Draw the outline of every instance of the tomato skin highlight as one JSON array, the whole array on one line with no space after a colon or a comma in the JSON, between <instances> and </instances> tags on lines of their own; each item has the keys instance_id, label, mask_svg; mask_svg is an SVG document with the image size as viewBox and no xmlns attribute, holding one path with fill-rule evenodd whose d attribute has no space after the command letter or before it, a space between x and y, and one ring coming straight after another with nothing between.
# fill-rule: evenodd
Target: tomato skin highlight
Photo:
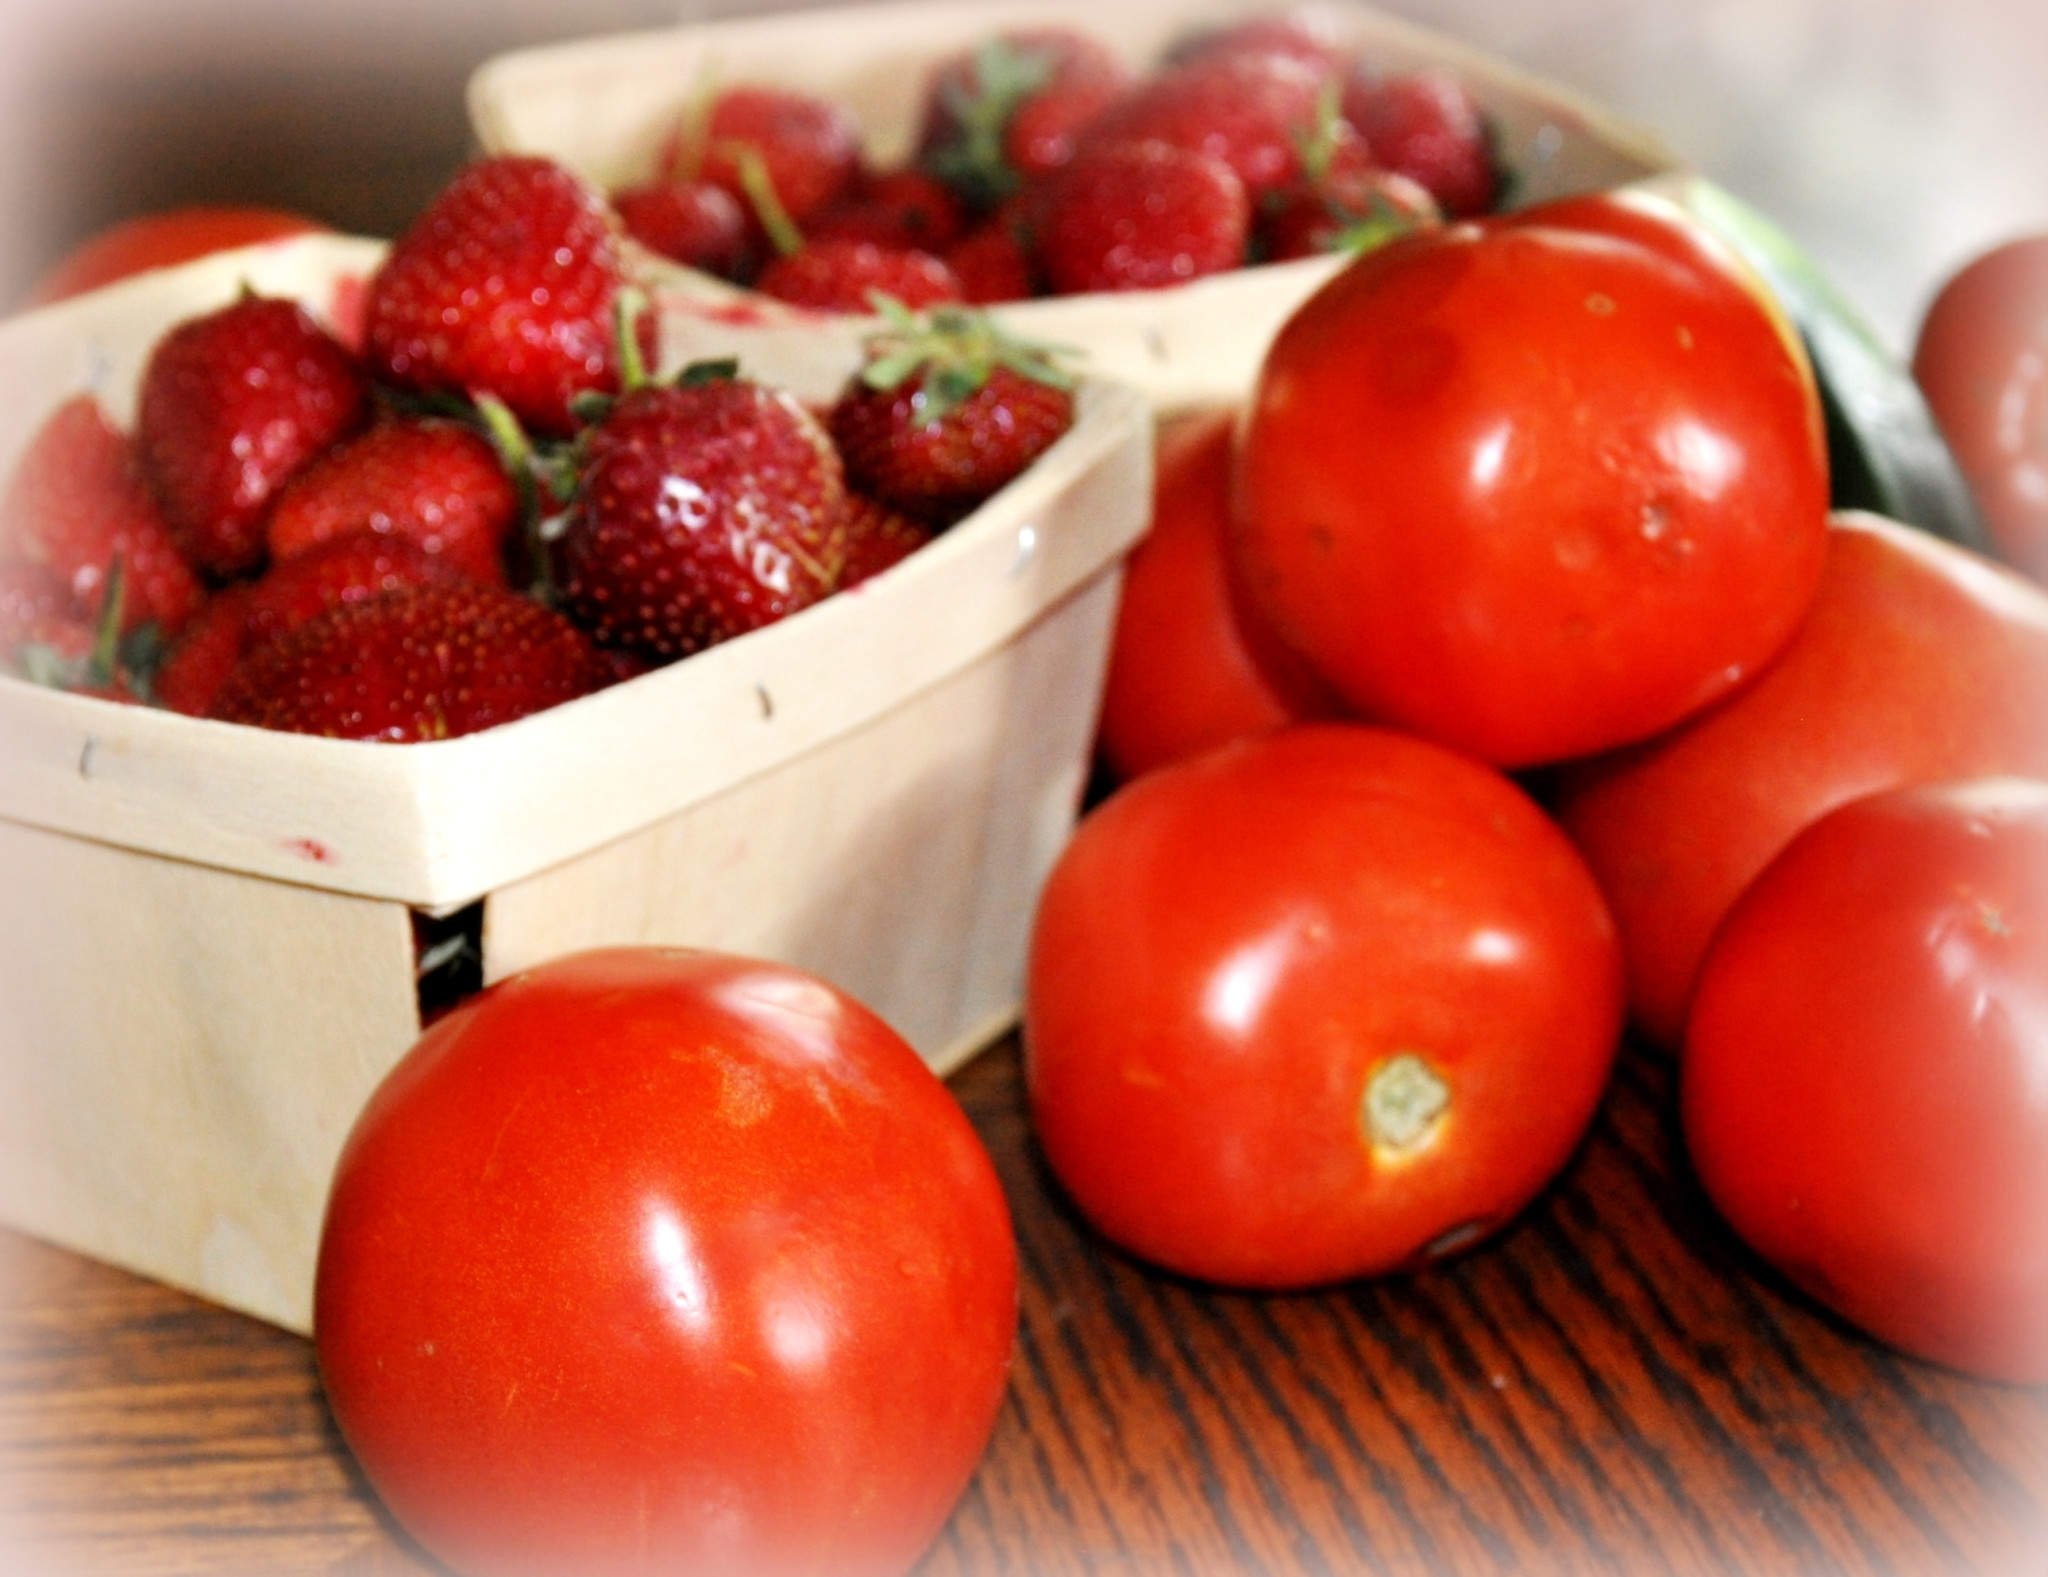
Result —
<instances>
[{"instance_id":1,"label":"tomato skin highlight","mask_svg":"<svg viewBox=\"0 0 2048 1577\"><path fill-rule=\"evenodd\" d=\"M1496 764L1520 768L1607 749L1660 731L1742 685L1788 640L1812 595L1823 555L1828 498L1824 430L1810 368L1749 275L1680 235L1654 246L1635 233L1663 222L1648 210L1619 211L1609 231L1590 227L1583 198L1547 224L1543 210L1415 234L1365 254L1334 277L1283 326L1264 359L1242 434L1232 551L1248 594L1267 623L1361 715L1412 729Z\"/></svg>"},{"instance_id":2,"label":"tomato skin highlight","mask_svg":"<svg viewBox=\"0 0 2048 1577\"><path fill-rule=\"evenodd\" d=\"M1681 1111L1688 1145L1709 1195L1741 1236L1799 1286L1865 1330L1902 1349L1982 1376L2030 1383L2048 1381L2048 784L2010 779L1896 789L1851 803L1808 827L1755 882L1731 912L1706 961L1681 1066Z\"/></svg>"},{"instance_id":3,"label":"tomato skin highlight","mask_svg":"<svg viewBox=\"0 0 2048 1577\"><path fill-rule=\"evenodd\" d=\"M1553 810L1588 860L1614 911L1629 963L1631 1011L1638 1026L1666 1048L1679 1046L1696 974L1713 931L1740 893L1800 829L1852 798L1902 784L2005 773L2048 777L2048 598L2025 580L1967 551L1876 516L1845 513L1833 521L1826 572L1811 612L1790 646L1759 680L1728 702L1648 743L1564 769L1549 799Z\"/></svg>"},{"instance_id":4,"label":"tomato skin highlight","mask_svg":"<svg viewBox=\"0 0 2048 1577\"><path fill-rule=\"evenodd\" d=\"M1189 416L1163 429L1158 440L1153 516L1150 530L1128 556L1097 738L1099 753L1116 778L1125 779L1240 737L1340 711L1334 697L1263 629L1248 620L1232 586L1225 551L1235 411L1226 409Z\"/></svg>"},{"instance_id":5,"label":"tomato skin highlight","mask_svg":"<svg viewBox=\"0 0 2048 1577\"><path fill-rule=\"evenodd\" d=\"M2048 582L2048 233L2018 238L1970 260L1941 286L1921 323L1913 350L1912 371L1975 496L1996 550L2007 562L2037 581Z\"/></svg>"},{"instance_id":6,"label":"tomato skin highlight","mask_svg":"<svg viewBox=\"0 0 2048 1577\"><path fill-rule=\"evenodd\" d=\"M1107 1237L1139 1257L1191 1277L1246 1288L1304 1287L1413 1267L1496 1232L1564 1166L1598 1103L1617 1045L1621 989L1618 947L1600 895L1566 840L1522 792L1496 771L1420 739L1357 724L1321 723L1289 727L1159 769L1120 790L1085 819L1043 893L1028 969L1024 1036L1029 1109L1047 1160L1078 1206Z\"/></svg>"},{"instance_id":7,"label":"tomato skin highlight","mask_svg":"<svg viewBox=\"0 0 2048 1577\"><path fill-rule=\"evenodd\" d=\"M505 981L439 1020L377 1090L345 1146L323 1231L314 1334L322 1378L341 1432L390 1511L425 1547L463 1572L903 1572L937 1533L976 1465L1003 1399L1016 1317L1016 1264L1007 1208L985 1150L948 1092L886 1024L821 981L775 965L676 950L614 949L573 956Z\"/></svg>"}]
</instances>

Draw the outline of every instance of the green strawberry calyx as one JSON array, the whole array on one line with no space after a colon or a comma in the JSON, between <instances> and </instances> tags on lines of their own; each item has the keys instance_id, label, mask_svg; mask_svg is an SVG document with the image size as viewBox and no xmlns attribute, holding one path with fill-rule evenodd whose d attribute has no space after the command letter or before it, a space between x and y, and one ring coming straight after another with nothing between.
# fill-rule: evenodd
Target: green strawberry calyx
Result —
<instances>
[{"instance_id":1,"label":"green strawberry calyx","mask_svg":"<svg viewBox=\"0 0 2048 1577\"><path fill-rule=\"evenodd\" d=\"M895 392L916 380L923 424L940 422L980 391L998 367L1052 388L1070 392L1076 379L1063 360L1079 354L1070 348L1028 341L1010 334L987 312L955 305L940 305L919 313L885 292L872 292L869 301L883 326L867 339L860 381L878 392Z\"/></svg>"}]
</instances>

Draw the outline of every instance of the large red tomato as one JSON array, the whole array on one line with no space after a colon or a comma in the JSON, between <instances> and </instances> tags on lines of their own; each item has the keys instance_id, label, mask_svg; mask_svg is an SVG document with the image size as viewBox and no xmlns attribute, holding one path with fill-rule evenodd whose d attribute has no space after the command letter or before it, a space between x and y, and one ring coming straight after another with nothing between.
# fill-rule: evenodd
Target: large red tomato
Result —
<instances>
[{"instance_id":1,"label":"large red tomato","mask_svg":"<svg viewBox=\"0 0 2048 1577\"><path fill-rule=\"evenodd\" d=\"M1127 560L1097 743L1104 760L1119 778L1128 778L1235 738L1337 711L1334 697L1256 625L1247 623L1229 581L1224 545L1235 412L1227 409L1189 417L1163 428L1158 443L1153 515L1150 529Z\"/></svg>"},{"instance_id":2,"label":"large red tomato","mask_svg":"<svg viewBox=\"0 0 2048 1577\"><path fill-rule=\"evenodd\" d=\"M1651 205L1588 197L1500 222L1459 224L1407 237L1364 255L1332 279L1283 326L1262 364L1243 434L1232 552L1266 621L1362 714L1399 723L1502 765L1521 766L1584 754L1652 735L1741 685L1784 644L1810 601L1823 556L1828 489L1821 406L1798 341L1747 271Z\"/></svg>"},{"instance_id":3,"label":"large red tomato","mask_svg":"<svg viewBox=\"0 0 2048 1577\"><path fill-rule=\"evenodd\" d=\"M1942 285L1920 326L1913 355L1913 372L1977 500L1993 542L2003 557L2038 580L2048 581L2048 233L2015 240L1972 260Z\"/></svg>"},{"instance_id":4,"label":"large red tomato","mask_svg":"<svg viewBox=\"0 0 2048 1577\"><path fill-rule=\"evenodd\" d=\"M1665 1045L1678 1045L1697 967L1716 925L1746 885L1801 828L1851 798L1901 784L1996 773L2048 774L2048 598L2027 582L1969 552L1874 516L1845 514L1836 518L1823 582L1809 618L1782 657L1745 692L1655 741L1564 771L1552 806L1589 861L1613 908L1629 963L1632 1010L1640 1026Z\"/></svg>"},{"instance_id":5,"label":"large red tomato","mask_svg":"<svg viewBox=\"0 0 2048 1577\"><path fill-rule=\"evenodd\" d=\"M880 1019L820 981L780 966L674 950L620 949L578 955L507 980L439 1021L376 1091L351 1134L335 1176L319 1257L314 1330L321 1375L342 1434L394 1516L432 1552L466 1573L902 1572L934 1536L975 1468L1004 1395L1016 1313L1015 1257L1006 1205L985 1151L947 1090Z\"/></svg>"},{"instance_id":6,"label":"large red tomato","mask_svg":"<svg viewBox=\"0 0 2048 1577\"><path fill-rule=\"evenodd\" d=\"M1563 835L1499 772L1414 737L1348 723L1296 725L1163 768L1119 790L1083 823L1045 888L1029 961L1025 1029L1028 1104L1047 1160L1083 1212L1114 1242L1168 1269L1226 1284L1266 1288L1306 1286L1419 1265L1496 1232L1564 1165L1595 1109L1616 1050L1621 1002L1619 949L1598 891Z\"/></svg>"},{"instance_id":7,"label":"large red tomato","mask_svg":"<svg viewBox=\"0 0 2048 1577\"><path fill-rule=\"evenodd\" d=\"M1878 1337L1922 1356L2001 1379L2048 1382L2048 784L2009 779L1889 791L1836 810L1799 835L1732 909L1705 962L1682 1065L1681 1102L1685 1133L1706 1190L1741 1235L1809 1293Z\"/></svg>"},{"instance_id":8,"label":"large red tomato","mask_svg":"<svg viewBox=\"0 0 2048 1577\"><path fill-rule=\"evenodd\" d=\"M93 235L59 260L31 289L30 305L53 302L141 273L221 251L326 229L318 221L290 211L246 205L210 206L201 205L134 217Z\"/></svg>"}]
</instances>

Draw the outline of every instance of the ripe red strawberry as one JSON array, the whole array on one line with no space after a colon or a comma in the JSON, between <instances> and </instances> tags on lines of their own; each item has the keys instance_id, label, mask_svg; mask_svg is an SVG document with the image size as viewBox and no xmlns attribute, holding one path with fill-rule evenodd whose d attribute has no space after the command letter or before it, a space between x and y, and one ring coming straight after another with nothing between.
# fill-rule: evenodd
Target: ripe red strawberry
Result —
<instances>
[{"instance_id":1,"label":"ripe red strawberry","mask_svg":"<svg viewBox=\"0 0 2048 1577\"><path fill-rule=\"evenodd\" d=\"M1156 142L1090 144L1048 183L1037 209L1039 258L1051 290L1060 293L1156 288L1235 268L1244 262L1252 209L1243 183L1227 163L1210 155Z\"/></svg>"},{"instance_id":2,"label":"ripe red strawberry","mask_svg":"<svg viewBox=\"0 0 2048 1577\"><path fill-rule=\"evenodd\" d=\"M400 388L422 393L491 394L504 402L530 431L563 437L575 429L569 402L581 391L615 392L619 376L615 323L619 293L627 287L616 217L596 190L552 160L533 156L503 156L475 161L442 190L397 241L369 284L365 328L367 357L379 375ZM639 320L643 355L652 360L654 319L644 314Z\"/></svg>"},{"instance_id":3,"label":"ripe red strawberry","mask_svg":"<svg viewBox=\"0 0 2048 1577\"><path fill-rule=\"evenodd\" d=\"M1198 32L1176 43L1165 55L1169 65L1233 54L1285 54L1328 74L1347 69L1351 55L1329 13L1307 8L1258 15Z\"/></svg>"},{"instance_id":4,"label":"ripe red strawberry","mask_svg":"<svg viewBox=\"0 0 2048 1577\"><path fill-rule=\"evenodd\" d=\"M1277 196L1259 221L1263 254L1269 261L1284 261L1328 253L1364 251L1406 232L1441 222L1441 213L1427 191L1407 177L1369 166L1334 170L1315 183L1307 181Z\"/></svg>"},{"instance_id":5,"label":"ripe red strawberry","mask_svg":"<svg viewBox=\"0 0 2048 1577\"><path fill-rule=\"evenodd\" d=\"M828 419L851 486L929 523L951 523L1015 477L1073 424L1073 381L1046 350L1006 336L986 314L956 309L919 316L887 302L887 328L869 341L864 367L841 391Z\"/></svg>"},{"instance_id":6,"label":"ripe red strawberry","mask_svg":"<svg viewBox=\"0 0 2048 1577\"><path fill-rule=\"evenodd\" d=\"M878 292L917 306L962 300L962 284L942 260L919 250L889 248L862 241L825 240L774 260L761 274L754 287L767 296L822 311L863 314L872 311L871 297Z\"/></svg>"},{"instance_id":7,"label":"ripe red strawberry","mask_svg":"<svg viewBox=\"0 0 2048 1577\"><path fill-rule=\"evenodd\" d=\"M934 539L935 529L870 496L849 491L842 529L844 556L836 589L844 592L891 568Z\"/></svg>"},{"instance_id":8,"label":"ripe red strawberry","mask_svg":"<svg viewBox=\"0 0 2048 1577\"><path fill-rule=\"evenodd\" d=\"M79 614L67 582L50 565L21 560L0 563L0 663L18 672L37 665L24 657L26 648L39 648L65 664L82 662L93 648L94 626Z\"/></svg>"},{"instance_id":9,"label":"ripe red strawberry","mask_svg":"<svg viewBox=\"0 0 2048 1577\"><path fill-rule=\"evenodd\" d=\"M846 194L817 211L802 227L806 238L812 245L828 240L864 241L888 248L936 253L959 237L966 218L961 204L951 190L934 177L914 169L901 169L870 176Z\"/></svg>"},{"instance_id":10,"label":"ripe red strawberry","mask_svg":"<svg viewBox=\"0 0 2048 1577\"><path fill-rule=\"evenodd\" d=\"M1345 89L1343 111L1367 142L1376 163L1410 178L1429 191L1445 214L1456 219L1489 211L1498 199L1502 180L1489 122L1467 85L1448 70L1425 69L1380 79L1361 74L1353 77Z\"/></svg>"},{"instance_id":11,"label":"ripe red strawberry","mask_svg":"<svg viewBox=\"0 0 2048 1577\"><path fill-rule=\"evenodd\" d=\"M139 394L136 440L142 468L154 489L171 535L188 562L206 574L225 580L255 568L264 557L263 517L275 492L298 468L361 425L368 411L367 384L358 361L292 301L246 295L230 306L176 326L155 345L144 371Z\"/></svg>"},{"instance_id":12,"label":"ripe red strawberry","mask_svg":"<svg viewBox=\"0 0 2048 1577\"><path fill-rule=\"evenodd\" d=\"M1067 27L1043 26L1008 29L983 40L975 49L946 58L933 72L926 90L918 142L918 163L964 196L976 208L989 208L1025 183L1056 170L1071 156L1078 134L1129 84L1130 72L1103 42Z\"/></svg>"},{"instance_id":13,"label":"ripe red strawberry","mask_svg":"<svg viewBox=\"0 0 2048 1577\"><path fill-rule=\"evenodd\" d=\"M215 695L241 661L252 641L247 615L258 591L253 580L229 584L209 597L162 658L152 678L152 694L158 705L192 717L208 716Z\"/></svg>"},{"instance_id":14,"label":"ripe red strawberry","mask_svg":"<svg viewBox=\"0 0 2048 1577\"><path fill-rule=\"evenodd\" d=\"M480 731L585 695L600 683L604 672L586 636L553 610L510 590L457 579L401 587L364 601L337 605L249 653L217 694L210 716L290 732L393 742L445 739Z\"/></svg>"},{"instance_id":15,"label":"ripe red strawberry","mask_svg":"<svg viewBox=\"0 0 2048 1577\"><path fill-rule=\"evenodd\" d=\"M1027 299L1038 293L1037 265L1032 251L1022 237L1021 227L995 216L951 245L941 257L959 282L964 302L980 305Z\"/></svg>"},{"instance_id":16,"label":"ripe red strawberry","mask_svg":"<svg viewBox=\"0 0 2048 1577\"><path fill-rule=\"evenodd\" d=\"M839 550L835 535L844 506L843 466L820 422L788 395L731 375L730 365L689 370L679 382L631 389L581 441L582 463L576 497L557 548L556 569L565 610L599 642L667 661L765 625L827 596L838 580Z\"/></svg>"},{"instance_id":17,"label":"ripe red strawberry","mask_svg":"<svg viewBox=\"0 0 2048 1577\"><path fill-rule=\"evenodd\" d=\"M726 278L736 278L743 271L749 252L749 225L740 201L723 187L701 180L660 179L614 193L612 203L628 233L642 244L676 262Z\"/></svg>"},{"instance_id":18,"label":"ripe red strawberry","mask_svg":"<svg viewBox=\"0 0 2048 1577\"><path fill-rule=\"evenodd\" d=\"M123 572L122 634L152 623L163 636L173 635L199 606L204 590L175 545L156 502L141 475L133 447L91 395L80 394L60 404L31 439L0 502L0 553L47 565L67 591L70 607L87 625L97 622L109 566L118 558Z\"/></svg>"},{"instance_id":19,"label":"ripe red strawberry","mask_svg":"<svg viewBox=\"0 0 2048 1577\"><path fill-rule=\"evenodd\" d=\"M331 539L367 532L405 538L474 579L504 582L506 542L519 513L519 493L490 443L471 428L454 421L397 417L379 423L310 464L278 492L267 522L267 543L273 560L286 560Z\"/></svg>"},{"instance_id":20,"label":"ripe red strawberry","mask_svg":"<svg viewBox=\"0 0 2048 1577\"><path fill-rule=\"evenodd\" d=\"M1220 159L1232 168L1254 201L1299 177L1302 145L1314 134L1319 96L1327 74L1288 54L1225 52L1169 68L1144 81L1101 114L1088 128L1085 143L1159 141Z\"/></svg>"},{"instance_id":21,"label":"ripe red strawberry","mask_svg":"<svg viewBox=\"0 0 2048 1577\"><path fill-rule=\"evenodd\" d=\"M298 626L338 604L365 601L402 586L463 578L460 569L406 537L362 531L321 542L274 564L254 583L257 590L244 615L250 648Z\"/></svg>"},{"instance_id":22,"label":"ripe red strawberry","mask_svg":"<svg viewBox=\"0 0 2048 1577\"><path fill-rule=\"evenodd\" d=\"M860 131L849 111L832 99L773 86L738 84L717 92L697 122L679 129L666 163L666 172L679 178L705 180L728 190L751 218L758 200L742 149L757 157L781 210L798 226L848 188L860 165Z\"/></svg>"}]
</instances>

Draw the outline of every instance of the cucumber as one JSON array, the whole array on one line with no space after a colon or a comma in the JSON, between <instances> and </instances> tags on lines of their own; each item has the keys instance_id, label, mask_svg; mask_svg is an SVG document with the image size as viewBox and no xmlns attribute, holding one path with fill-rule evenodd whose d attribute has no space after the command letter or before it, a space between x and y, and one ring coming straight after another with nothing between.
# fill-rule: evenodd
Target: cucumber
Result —
<instances>
[{"instance_id":1,"label":"cucumber","mask_svg":"<svg viewBox=\"0 0 2048 1577\"><path fill-rule=\"evenodd\" d=\"M1729 246L1768 284L1801 334L1816 373L1825 415L1834 508L1869 510L1991 557L1997 556L1975 501L1910 372L1890 354L1865 320L1789 237L1747 204L1708 180L1688 174L1647 183L1677 202L1699 223Z\"/></svg>"}]
</instances>

